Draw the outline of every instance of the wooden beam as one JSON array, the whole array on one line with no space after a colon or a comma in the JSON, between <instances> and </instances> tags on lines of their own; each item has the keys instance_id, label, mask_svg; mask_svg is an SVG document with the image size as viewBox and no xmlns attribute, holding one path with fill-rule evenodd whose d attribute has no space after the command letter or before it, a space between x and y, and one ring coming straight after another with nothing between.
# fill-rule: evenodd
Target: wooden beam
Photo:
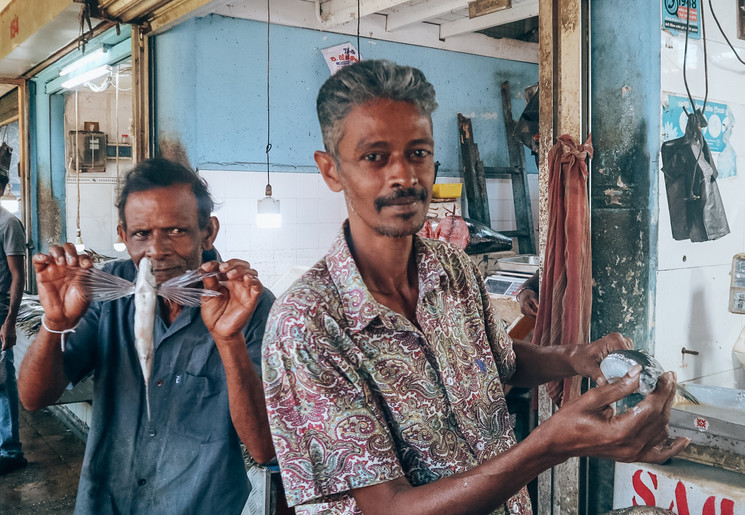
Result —
<instances>
[{"instance_id":1,"label":"wooden beam","mask_svg":"<svg viewBox=\"0 0 745 515\"><path fill-rule=\"evenodd\" d=\"M457 114L460 137L461 160L463 165L462 174L466 192L468 211L469 218L476 220L490 227L490 217L483 163L480 159L478 147L474 140L471 120L460 113Z\"/></svg>"},{"instance_id":2,"label":"wooden beam","mask_svg":"<svg viewBox=\"0 0 745 515\"><path fill-rule=\"evenodd\" d=\"M321 2L320 7L320 16L322 20L324 28L334 27L345 23L351 20L356 20L358 16L358 6L360 18L407 3L408 0L367 0L363 1L353 0L326 0Z\"/></svg>"},{"instance_id":3,"label":"wooden beam","mask_svg":"<svg viewBox=\"0 0 745 515\"><path fill-rule=\"evenodd\" d=\"M539 150L539 215L541 264L545 258L546 240L546 230L548 226L548 153L558 135L568 134L582 143L586 134L587 95L585 89L587 85L586 64L589 60L586 35L589 30L588 0L556 0L541 3L539 15L539 93L540 97ZM558 466L541 474L538 480L538 515L550 515L554 513L583 513L584 504L581 493L580 459L572 458ZM543 385L538 393L538 414L539 424L545 422L556 410Z\"/></svg>"},{"instance_id":4,"label":"wooden beam","mask_svg":"<svg viewBox=\"0 0 745 515\"><path fill-rule=\"evenodd\" d=\"M468 8L468 0L430 0L401 10L397 12L387 15L386 29L392 32L411 25L433 19L456 10L462 10Z\"/></svg>"},{"instance_id":5,"label":"wooden beam","mask_svg":"<svg viewBox=\"0 0 745 515\"><path fill-rule=\"evenodd\" d=\"M440 37L444 39L469 32L473 32L490 28L521 20L538 16L539 12L539 0L527 0L519 4L515 4L512 8L471 19L466 18L440 25Z\"/></svg>"}]
</instances>

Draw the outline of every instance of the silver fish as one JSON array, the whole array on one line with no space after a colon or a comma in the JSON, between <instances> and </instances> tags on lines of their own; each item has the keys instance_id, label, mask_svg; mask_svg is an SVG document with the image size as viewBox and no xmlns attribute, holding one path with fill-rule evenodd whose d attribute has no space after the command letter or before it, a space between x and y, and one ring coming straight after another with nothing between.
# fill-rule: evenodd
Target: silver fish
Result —
<instances>
[{"instance_id":1,"label":"silver fish","mask_svg":"<svg viewBox=\"0 0 745 515\"><path fill-rule=\"evenodd\" d=\"M157 285L152 270L152 264L148 257L142 257L139 263L138 272L135 284L134 299L135 310L134 323L134 332L135 346L142 371L145 385L145 389L148 421L151 417L149 398L149 379L151 374L154 349L153 331L157 294Z\"/></svg>"},{"instance_id":2,"label":"silver fish","mask_svg":"<svg viewBox=\"0 0 745 515\"><path fill-rule=\"evenodd\" d=\"M200 306L202 296L216 296L221 294L213 290L191 287L190 285L206 277L216 276L219 272L204 272L200 270L193 270L158 285L152 272L152 264L148 257L142 257L139 264L135 283L95 268L87 269L82 277L82 282L91 300L106 302L133 295L135 308L134 327L135 347L144 379L148 421L151 417L149 398L149 380L152 370L154 351L153 333L157 295L183 306Z\"/></svg>"},{"instance_id":3,"label":"silver fish","mask_svg":"<svg viewBox=\"0 0 745 515\"><path fill-rule=\"evenodd\" d=\"M640 376L638 392L644 395L651 393L656 387L659 378L665 371L659 362L652 356L645 351L637 350L618 350L610 352L601 362L600 366L602 374L608 382L612 383L626 375L631 368L638 364L642 366L642 370ZM689 392L681 385L677 385L677 393L689 402L696 404L700 404L699 400Z\"/></svg>"}]
</instances>

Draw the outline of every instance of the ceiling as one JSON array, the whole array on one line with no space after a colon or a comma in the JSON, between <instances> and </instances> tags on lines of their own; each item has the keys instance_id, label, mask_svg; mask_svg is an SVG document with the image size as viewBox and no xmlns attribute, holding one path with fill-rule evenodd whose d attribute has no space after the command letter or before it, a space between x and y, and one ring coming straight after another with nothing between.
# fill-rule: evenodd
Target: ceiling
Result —
<instances>
[{"instance_id":1,"label":"ceiling","mask_svg":"<svg viewBox=\"0 0 745 515\"><path fill-rule=\"evenodd\" d=\"M511 7L469 18L469 0L271 0L270 18L272 23L383 40L529 62L538 62L537 30L538 0L511 0ZM0 77L14 78L22 76L77 38L80 32L79 19L80 4L74 2L40 30L23 41L8 55L0 57ZM158 28L156 32L165 30L189 17L205 16L211 14L262 21L267 21L267 2L260 0L205 0L203 5L184 16ZM473 4L500 4L508 0L474 0ZM0 97L12 87L0 84ZM360 17L359 25L357 21L358 8Z\"/></svg>"},{"instance_id":2,"label":"ceiling","mask_svg":"<svg viewBox=\"0 0 745 515\"><path fill-rule=\"evenodd\" d=\"M498 4L507 0L364 0L271 0L271 23L309 28L324 31L356 35L358 30L357 16L359 7L359 34L363 37L530 62L538 62L537 21L540 0L511 0L511 7L471 18L469 16L469 4ZM267 21L267 6L265 2L254 0L211 0L199 14L215 13L226 16Z\"/></svg>"}]
</instances>

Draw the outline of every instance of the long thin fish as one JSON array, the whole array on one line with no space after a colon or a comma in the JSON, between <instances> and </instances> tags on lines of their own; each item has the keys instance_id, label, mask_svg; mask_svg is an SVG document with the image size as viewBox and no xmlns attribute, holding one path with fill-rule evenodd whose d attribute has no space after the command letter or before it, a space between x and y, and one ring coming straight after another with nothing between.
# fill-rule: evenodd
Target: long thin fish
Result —
<instances>
[{"instance_id":1,"label":"long thin fish","mask_svg":"<svg viewBox=\"0 0 745 515\"><path fill-rule=\"evenodd\" d=\"M142 371L145 385L145 389L148 421L151 417L149 397L149 380L152 370L154 347L153 331L157 294L157 285L152 270L152 263L147 257L143 257L140 261L135 285L134 298L135 311L134 324L134 330L135 346Z\"/></svg>"},{"instance_id":2,"label":"long thin fish","mask_svg":"<svg viewBox=\"0 0 745 515\"><path fill-rule=\"evenodd\" d=\"M184 306L200 306L202 295L215 296L220 292L206 289L188 286L206 277L216 276L219 272L204 272L200 270L193 270L157 285L152 270L152 264L148 257L142 257L139 264L135 283L95 268L88 269L82 276L82 282L91 299L104 302L113 300L134 294L135 315L134 322L135 347L144 379L148 421L151 417L149 397L149 381L152 370L154 351L154 322L157 296L161 296L168 300Z\"/></svg>"}]
</instances>

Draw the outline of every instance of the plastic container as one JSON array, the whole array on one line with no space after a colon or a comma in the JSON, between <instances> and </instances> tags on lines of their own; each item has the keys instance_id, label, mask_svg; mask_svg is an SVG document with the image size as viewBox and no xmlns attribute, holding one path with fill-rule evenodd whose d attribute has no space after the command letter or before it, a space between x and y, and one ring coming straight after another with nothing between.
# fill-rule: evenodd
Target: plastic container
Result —
<instances>
[{"instance_id":1,"label":"plastic container","mask_svg":"<svg viewBox=\"0 0 745 515\"><path fill-rule=\"evenodd\" d=\"M461 196L462 190L462 183L440 183L433 185L433 198L441 199L458 198Z\"/></svg>"}]
</instances>

